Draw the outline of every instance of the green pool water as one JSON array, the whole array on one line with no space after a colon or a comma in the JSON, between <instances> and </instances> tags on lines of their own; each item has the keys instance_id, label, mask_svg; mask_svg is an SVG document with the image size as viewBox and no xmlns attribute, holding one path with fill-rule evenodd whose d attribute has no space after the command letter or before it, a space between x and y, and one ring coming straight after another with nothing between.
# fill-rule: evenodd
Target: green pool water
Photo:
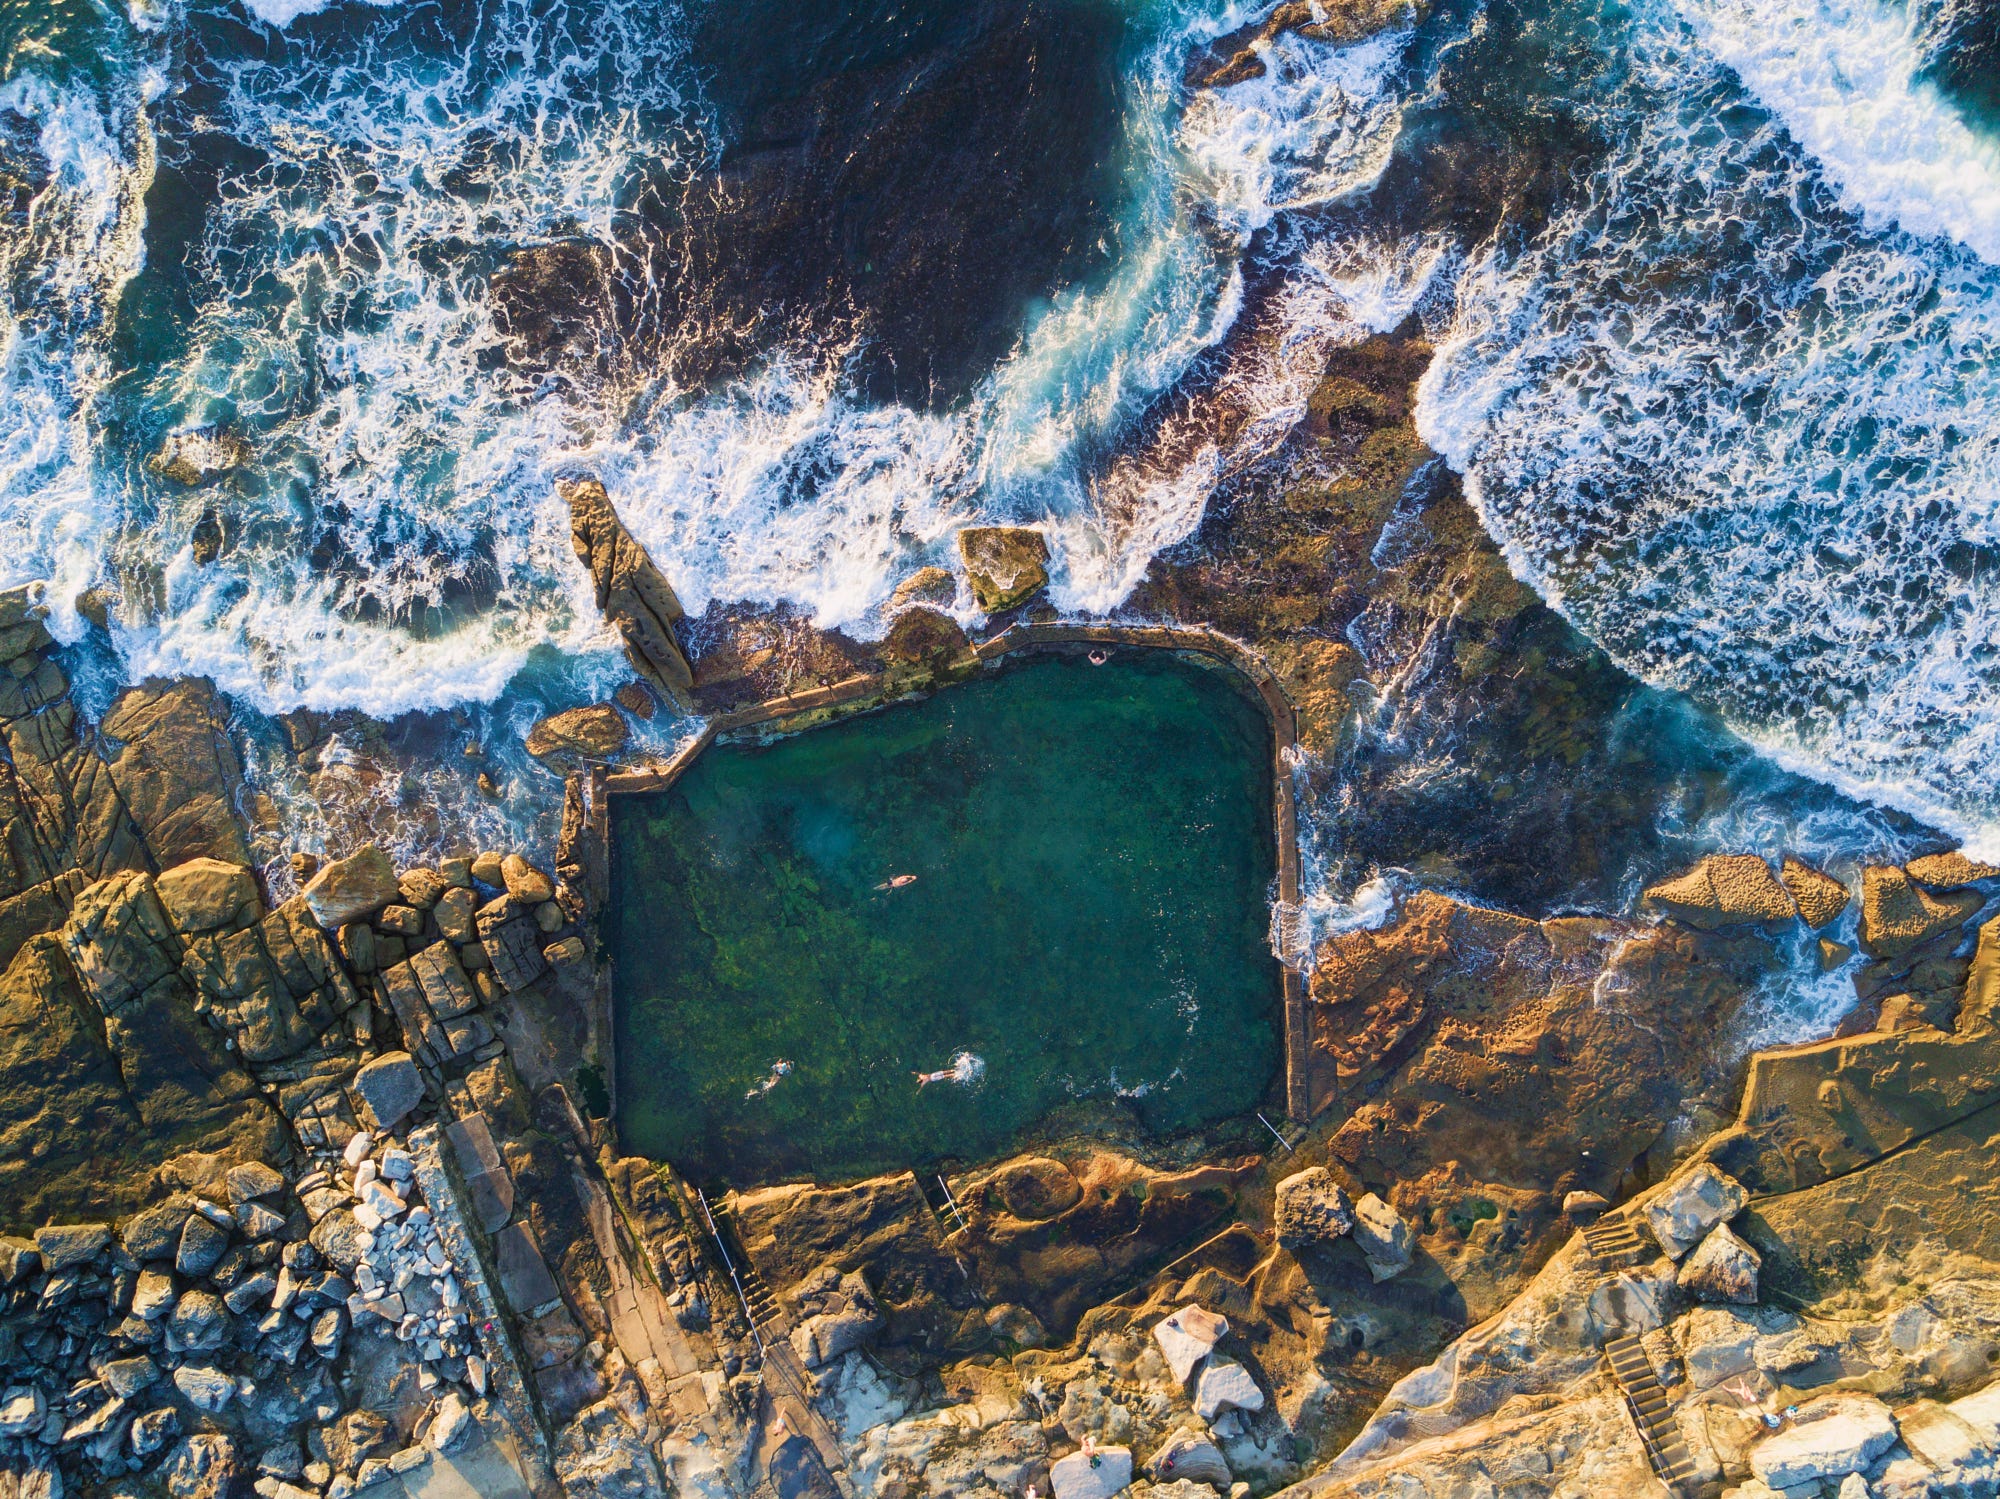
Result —
<instances>
[{"instance_id":1,"label":"green pool water","mask_svg":"<svg viewBox=\"0 0 2000 1499\"><path fill-rule=\"evenodd\" d=\"M1280 1063L1281 976L1266 941L1275 862L1269 729L1261 710L1217 670L1157 652L1126 650L1099 668L1075 657L1039 656L940 693L763 746L712 747L665 793L617 798L611 812L614 890L606 931L615 962L618 1122L626 1147L738 1186L806 1174L825 1182L898 1167L991 1155L1072 1100L1128 1107L1157 1134L1203 1125L1256 1108ZM918 1086L914 1072L948 1069L962 1052L984 1062L979 1080ZM763 1090L781 1060L792 1068Z\"/></svg>"}]
</instances>

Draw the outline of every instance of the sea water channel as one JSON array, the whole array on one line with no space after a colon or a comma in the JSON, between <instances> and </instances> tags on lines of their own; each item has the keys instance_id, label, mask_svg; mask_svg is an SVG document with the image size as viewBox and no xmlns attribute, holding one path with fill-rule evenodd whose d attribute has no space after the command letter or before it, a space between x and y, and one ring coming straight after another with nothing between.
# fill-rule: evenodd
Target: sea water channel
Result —
<instances>
[{"instance_id":1,"label":"sea water channel","mask_svg":"<svg viewBox=\"0 0 2000 1499\"><path fill-rule=\"evenodd\" d=\"M667 790L612 800L613 895L605 926L614 964L618 1123L626 1147L732 1186L807 1176L827 1183L890 1168L996 1155L1064 1110L1123 1110L1156 1136L1199 1127L1257 1108L1281 1065L1282 974L1268 943L1275 854L1270 723L1230 669L1159 651L1123 650L1099 667L1076 655L1036 655L935 694L769 743L710 747Z\"/></svg>"}]
</instances>

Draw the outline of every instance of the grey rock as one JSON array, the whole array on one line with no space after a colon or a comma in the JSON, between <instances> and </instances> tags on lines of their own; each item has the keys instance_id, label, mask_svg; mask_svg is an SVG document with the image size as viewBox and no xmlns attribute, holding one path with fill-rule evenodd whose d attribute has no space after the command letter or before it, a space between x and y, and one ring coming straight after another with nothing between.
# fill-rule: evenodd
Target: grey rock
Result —
<instances>
[{"instance_id":1,"label":"grey rock","mask_svg":"<svg viewBox=\"0 0 2000 1499\"><path fill-rule=\"evenodd\" d=\"M159 1370L150 1358L143 1355L106 1362L101 1371L104 1382L113 1395L121 1399L129 1399L154 1383L159 1378Z\"/></svg>"},{"instance_id":2,"label":"grey rock","mask_svg":"<svg viewBox=\"0 0 2000 1499\"><path fill-rule=\"evenodd\" d=\"M1234 1362L1211 1362L1203 1371L1197 1383L1194 1401L1196 1411L1205 1421L1212 1422L1225 1410L1257 1411L1265 1405L1265 1396L1247 1369Z\"/></svg>"},{"instance_id":3,"label":"grey rock","mask_svg":"<svg viewBox=\"0 0 2000 1499\"><path fill-rule=\"evenodd\" d=\"M173 1406L162 1406L141 1414L134 1419L129 1435L129 1439L133 1452L142 1459L160 1450L169 1441L180 1433L181 1427L178 1413Z\"/></svg>"},{"instance_id":4,"label":"grey rock","mask_svg":"<svg viewBox=\"0 0 2000 1499\"><path fill-rule=\"evenodd\" d=\"M265 1163L252 1161L231 1167L226 1176L227 1191L231 1204L238 1205L257 1199L269 1197L283 1190L286 1181L282 1175Z\"/></svg>"},{"instance_id":5,"label":"grey rock","mask_svg":"<svg viewBox=\"0 0 2000 1499\"><path fill-rule=\"evenodd\" d=\"M1664 1252L1677 1261L1704 1239L1712 1228L1733 1218L1744 1206L1748 1197L1741 1185L1705 1161L1677 1179L1645 1209L1647 1221Z\"/></svg>"},{"instance_id":6,"label":"grey rock","mask_svg":"<svg viewBox=\"0 0 2000 1499\"><path fill-rule=\"evenodd\" d=\"M0 1285L11 1285L31 1277L40 1269L41 1261L39 1253L32 1242L21 1238L0 1236Z\"/></svg>"},{"instance_id":7,"label":"grey rock","mask_svg":"<svg viewBox=\"0 0 2000 1499\"><path fill-rule=\"evenodd\" d=\"M1354 1241L1362 1250L1374 1280L1380 1282L1402 1272L1411 1262L1414 1240L1409 1226L1389 1204L1373 1193L1366 1194L1355 1204L1353 1234Z\"/></svg>"},{"instance_id":8,"label":"grey rock","mask_svg":"<svg viewBox=\"0 0 2000 1499\"><path fill-rule=\"evenodd\" d=\"M46 1422L49 1408L43 1391L35 1385L19 1385L7 1388L0 1396L0 1436L19 1437L38 1432Z\"/></svg>"},{"instance_id":9,"label":"grey rock","mask_svg":"<svg viewBox=\"0 0 2000 1499\"><path fill-rule=\"evenodd\" d=\"M182 1232L191 1208L187 1199L177 1194L166 1201L134 1215L121 1228L121 1241L127 1254L139 1261L171 1259L175 1257Z\"/></svg>"},{"instance_id":10,"label":"grey rock","mask_svg":"<svg viewBox=\"0 0 2000 1499\"><path fill-rule=\"evenodd\" d=\"M1898 1428L1887 1406L1872 1396L1844 1392L1801 1406L1792 1426L1753 1445L1747 1456L1753 1475L1772 1488L1785 1489L1820 1479L1837 1479L1863 1468L1898 1442Z\"/></svg>"},{"instance_id":11,"label":"grey rock","mask_svg":"<svg viewBox=\"0 0 2000 1499\"><path fill-rule=\"evenodd\" d=\"M423 1078L408 1052L390 1052L374 1059L358 1070L353 1081L354 1090L360 1097L369 1118L365 1121L376 1130L389 1130L406 1117L424 1100Z\"/></svg>"},{"instance_id":12,"label":"grey rock","mask_svg":"<svg viewBox=\"0 0 2000 1499\"><path fill-rule=\"evenodd\" d=\"M1149 1466L1157 1484L1184 1481L1208 1484L1220 1492L1226 1492L1233 1480L1233 1475L1219 1449L1204 1437L1182 1432L1171 1438L1156 1451Z\"/></svg>"},{"instance_id":13,"label":"grey rock","mask_svg":"<svg viewBox=\"0 0 2000 1499\"><path fill-rule=\"evenodd\" d=\"M459 1450L468 1443L475 1426L472 1415L464 1400L456 1391L446 1394L438 1404L435 1414L424 1438L425 1444L434 1451L449 1453Z\"/></svg>"},{"instance_id":14,"label":"grey rock","mask_svg":"<svg viewBox=\"0 0 2000 1499\"><path fill-rule=\"evenodd\" d=\"M183 1276L198 1278L210 1273L228 1249L229 1234L204 1216L195 1213L187 1218L180 1240L174 1267Z\"/></svg>"},{"instance_id":15,"label":"grey rock","mask_svg":"<svg viewBox=\"0 0 2000 1499\"><path fill-rule=\"evenodd\" d=\"M1088 1457L1082 1452L1073 1453L1055 1462L1050 1468L1050 1483L1055 1499L1110 1499L1130 1485L1133 1466L1129 1447L1103 1447Z\"/></svg>"},{"instance_id":16,"label":"grey rock","mask_svg":"<svg viewBox=\"0 0 2000 1499\"><path fill-rule=\"evenodd\" d=\"M1758 1300L1758 1276L1762 1257L1724 1224L1716 1225L1681 1265L1676 1278L1681 1289L1701 1302L1752 1305Z\"/></svg>"},{"instance_id":17,"label":"grey rock","mask_svg":"<svg viewBox=\"0 0 2000 1499\"><path fill-rule=\"evenodd\" d=\"M237 1477L237 1466L233 1442L220 1433L200 1433L183 1439L173 1450L160 1470L168 1491L176 1499L225 1499Z\"/></svg>"},{"instance_id":18,"label":"grey rock","mask_svg":"<svg viewBox=\"0 0 2000 1499\"><path fill-rule=\"evenodd\" d=\"M332 1264L344 1272L352 1272L362 1258L360 1239L361 1229L351 1212L342 1209L327 1214L314 1227L311 1233L311 1244Z\"/></svg>"},{"instance_id":19,"label":"grey rock","mask_svg":"<svg viewBox=\"0 0 2000 1499\"><path fill-rule=\"evenodd\" d=\"M184 1353L213 1351L229 1340L232 1325L227 1308L214 1294L203 1290L190 1290L180 1297L166 1326L169 1351Z\"/></svg>"},{"instance_id":20,"label":"grey rock","mask_svg":"<svg viewBox=\"0 0 2000 1499\"><path fill-rule=\"evenodd\" d=\"M211 1367L196 1365L182 1365L172 1371L172 1382L186 1400L198 1410L211 1414L217 1413L227 1406L236 1393L236 1384L232 1377Z\"/></svg>"},{"instance_id":21,"label":"grey rock","mask_svg":"<svg viewBox=\"0 0 2000 1499\"><path fill-rule=\"evenodd\" d=\"M35 1233L35 1245L45 1269L56 1271L89 1262L110 1243L111 1229L109 1224L92 1223L86 1224L43 1227Z\"/></svg>"},{"instance_id":22,"label":"grey rock","mask_svg":"<svg viewBox=\"0 0 2000 1499\"><path fill-rule=\"evenodd\" d=\"M141 1271L135 1284L132 1302L133 1315L148 1322L158 1320L172 1310L176 1294L172 1275L160 1268L148 1268Z\"/></svg>"},{"instance_id":23,"label":"grey rock","mask_svg":"<svg viewBox=\"0 0 2000 1499\"><path fill-rule=\"evenodd\" d=\"M1345 1191L1326 1168L1312 1167L1285 1177L1276 1187L1274 1216L1277 1237L1282 1244L1293 1250L1324 1244L1348 1234L1354 1223L1353 1205Z\"/></svg>"}]
</instances>

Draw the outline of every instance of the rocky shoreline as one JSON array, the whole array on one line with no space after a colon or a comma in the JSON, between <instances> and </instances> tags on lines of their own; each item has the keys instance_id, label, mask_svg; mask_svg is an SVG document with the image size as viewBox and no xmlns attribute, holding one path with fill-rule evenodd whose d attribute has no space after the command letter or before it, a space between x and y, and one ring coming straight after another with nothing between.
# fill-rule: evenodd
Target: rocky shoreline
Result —
<instances>
[{"instance_id":1,"label":"rocky shoreline","mask_svg":"<svg viewBox=\"0 0 2000 1499\"><path fill-rule=\"evenodd\" d=\"M1048 541L1026 527L962 532L957 566L912 575L881 641L857 641L780 609L712 608L691 619L594 480L567 486L575 548L636 675L607 701L567 705L530 729L554 850L484 847L421 789L433 771L503 794L484 748L449 714L396 724L299 712L254 778L226 704L205 682L145 683L88 722L29 589L0 596L0 817L0 1499L481 1494L1015 1496L1433 1495L1969 1495L1997 1491L2000 1248L1990 1191L2000 873L1948 852L1820 866L1775 846L1695 859L1665 830L1728 801L1746 753L1650 733L1671 714L1519 586L1409 419L1429 349L1411 327L1336 351L1293 441L1223 493L1111 621L1061 621L1047 604ZM845 1183L786 1183L711 1199L664 1164L624 1155L612 1124L608 973L594 931L608 888L604 798L671 778L645 729L671 703L718 731L781 732L952 682L1021 645L1201 648L1241 658L1281 724L1279 950L1288 966L1289 1131L1250 1150L1077 1129L1011 1158ZM1854 985L1837 1037L1751 1053L1761 994L1806 947ZM1410 876L1381 921L1340 930L1306 918L1305 870L1329 889L1374 866ZM437 858L401 867L370 840L398 817L422 821ZM302 839L271 791L289 776L329 833ZM1242 35L1208 61L1248 77L1268 36Z\"/></svg>"}]
</instances>

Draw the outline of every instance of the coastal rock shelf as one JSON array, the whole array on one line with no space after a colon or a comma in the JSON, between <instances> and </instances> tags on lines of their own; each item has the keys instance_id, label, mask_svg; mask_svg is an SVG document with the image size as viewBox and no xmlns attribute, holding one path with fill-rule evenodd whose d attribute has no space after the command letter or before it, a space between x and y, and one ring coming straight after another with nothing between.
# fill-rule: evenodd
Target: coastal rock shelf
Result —
<instances>
[{"instance_id":1,"label":"coastal rock shelf","mask_svg":"<svg viewBox=\"0 0 2000 1499\"><path fill-rule=\"evenodd\" d=\"M1221 669L1160 652L1125 652L1098 666L1078 656L1039 656L932 696L767 745L710 748L662 792L612 801L612 898L604 926L614 965L618 1121L626 1146L739 1184L802 1172L830 1180L942 1158L989 1155L1063 1105L1122 1102L1157 1133L1192 1128L1259 1107L1280 1064L1283 981L1268 942L1274 872L1270 731L1260 706Z\"/></svg>"}]
</instances>

